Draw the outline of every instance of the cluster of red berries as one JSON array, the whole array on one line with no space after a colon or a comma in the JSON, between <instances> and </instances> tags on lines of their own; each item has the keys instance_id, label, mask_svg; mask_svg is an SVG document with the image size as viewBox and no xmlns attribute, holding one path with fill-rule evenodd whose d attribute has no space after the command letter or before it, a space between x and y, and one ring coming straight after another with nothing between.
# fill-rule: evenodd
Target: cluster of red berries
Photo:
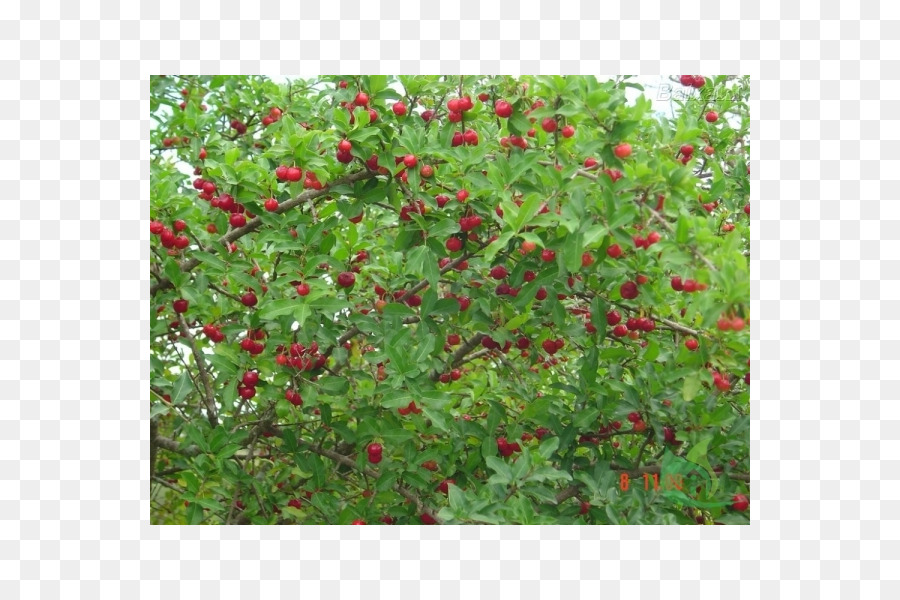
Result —
<instances>
[{"instance_id":1,"label":"cluster of red berries","mask_svg":"<svg viewBox=\"0 0 900 600\"><path fill-rule=\"evenodd\" d=\"M444 373L440 374L439 379L440 383L448 383L451 381L456 381L460 379L462 372L458 369L454 369L448 373Z\"/></svg>"},{"instance_id":2,"label":"cluster of red berries","mask_svg":"<svg viewBox=\"0 0 900 600\"><path fill-rule=\"evenodd\" d=\"M190 140L187 136L181 138L177 137L168 137L163 139L162 142L163 146L167 148L179 143L180 142L184 144L189 144Z\"/></svg>"},{"instance_id":3,"label":"cluster of red berries","mask_svg":"<svg viewBox=\"0 0 900 600\"><path fill-rule=\"evenodd\" d=\"M451 99L447 101L448 119L451 123L458 123L464 118L462 113L470 110L475 106L470 96L467 95L460 98Z\"/></svg>"},{"instance_id":4,"label":"cluster of red berries","mask_svg":"<svg viewBox=\"0 0 900 600\"><path fill-rule=\"evenodd\" d=\"M259 375L257 371L248 370L244 372L241 380L238 385L238 392L241 397L246 400L253 398L256 394L256 386L259 381Z\"/></svg>"},{"instance_id":5,"label":"cluster of red berries","mask_svg":"<svg viewBox=\"0 0 900 600\"><path fill-rule=\"evenodd\" d=\"M646 238L640 235L636 235L632 237L635 247L638 248L649 249L652 245L660 241L661 237L659 233L655 231L651 231Z\"/></svg>"},{"instance_id":6,"label":"cluster of red berries","mask_svg":"<svg viewBox=\"0 0 900 600\"><path fill-rule=\"evenodd\" d=\"M680 81L682 85L688 87L692 87L698 89L704 86L706 82L704 77L699 75L680 75Z\"/></svg>"},{"instance_id":7,"label":"cluster of red berries","mask_svg":"<svg viewBox=\"0 0 900 600\"><path fill-rule=\"evenodd\" d=\"M302 407L303 403L302 397L299 393L292 389L287 389L284 394L285 399L289 402L296 407Z\"/></svg>"},{"instance_id":8,"label":"cluster of red berries","mask_svg":"<svg viewBox=\"0 0 900 600\"><path fill-rule=\"evenodd\" d=\"M261 329L249 330L246 337L240 342L240 348L252 355L256 355L260 354L264 351L265 347L264 343L257 341L263 339L267 336L265 330Z\"/></svg>"},{"instance_id":9,"label":"cluster of red berries","mask_svg":"<svg viewBox=\"0 0 900 600\"><path fill-rule=\"evenodd\" d=\"M717 322L717 326L720 331L727 331L731 330L736 331L742 331L746 324L743 318L737 317L730 317L724 314Z\"/></svg>"},{"instance_id":10,"label":"cluster of red berries","mask_svg":"<svg viewBox=\"0 0 900 600\"><path fill-rule=\"evenodd\" d=\"M413 204L406 204L401 207L399 217L401 221L411 221L412 219L411 214L416 214L425 215L425 206L423 201L419 200Z\"/></svg>"},{"instance_id":11,"label":"cluster of red berries","mask_svg":"<svg viewBox=\"0 0 900 600\"><path fill-rule=\"evenodd\" d=\"M542 342L542 348L547 354L551 356L564 347L565 343L562 337L554 340L550 339L547 339Z\"/></svg>"},{"instance_id":12,"label":"cluster of red berries","mask_svg":"<svg viewBox=\"0 0 900 600\"><path fill-rule=\"evenodd\" d=\"M637 432L643 432L646 428L646 424L639 412L632 412L627 415L627 419L633 424L632 429Z\"/></svg>"},{"instance_id":13,"label":"cluster of red berries","mask_svg":"<svg viewBox=\"0 0 900 600\"><path fill-rule=\"evenodd\" d=\"M416 405L415 401L411 401L405 408L403 407L398 408L399 415L405 416L411 413L414 414L421 414L422 410Z\"/></svg>"},{"instance_id":14,"label":"cluster of red berries","mask_svg":"<svg viewBox=\"0 0 900 600\"><path fill-rule=\"evenodd\" d=\"M166 227L162 222L156 221L151 221L150 228L151 234L159 236L160 242L166 249L176 249L181 250L187 248L190 244L190 239L185 235L176 235L175 232ZM178 220L173 224L173 228L180 233L186 226L184 221Z\"/></svg>"},{"instance_id":15,"label":"cluster of red berries","mask_svg":"<svg viewBox=\"0 0 900 600\"><path fill-rule=\"evenodd\" d=\"M518 442L509 443L506 437L497 437L497 445L499 453L504 457L508 457L514 452L520 452L522 451L521 447Z\"/></svg>"},{"instance_id":16,"label":"cluster of red berries","mask_svg":"<svg viewBox=\"0 0 900 600\"><path fill-rule=\"evenodd\" d=\"M528 144L526 139L516 135L511 134L510 136L506 137L507 136L501 137L500 142L501 147L506 148L513 146L521 148L522 150L526 150L528 148Z\"/></svg>"},{"instance_id":17,"label":"cluster of red berries","mask_svg":"<svg viewBox=\"0 0 900 600\"><path fill-rule=\"evenodd\" d=\"M272 107L268 115L262 119L262 124L266 127L280 120L282 113L281 109L277 107Z\"/></svg>"},{"instance_id":18,"label":"cluster of red berries","mask_svg":"<svg viewBox=\"0 0 900 600\"><path fill-rule=\"evenodd\" d=\"M451 140L451 147L456 147L462 145L466 145L477 146L479 142L479 138L476 131L472 129L466 129L465 132L455 131Z\"/></svg>"},{"instance_id":19,"label":"cluster of red berries","mask_svg":"<svg viewBox=\"0 0 900 600\"><path fill-rule=\"evenodd\" d=\"M327 357L321 354L317 343L314 341L307 347L300 343L292 343L286 350L284 346L278 346L277 351L276 362L282 366L289 365L294 368L301 371L309 371L322 368L327 363Z\"/></svg>"},{"instance_id":20,"label":"cluster of red berries","mask_svg":"<svg viewBox=\"0 0 900 600\"><path fill-rule=\"evenodd\" d=\"M244 123L237 119L233 119L230 123L230 127L236 131L238 135L243 135L247 132L247 127Z\"/></svg>"},{"instance_id":21,"label":"cluster of red berries","mask_svg":"<svg viewBox=\"0 0 900 600\"><path fill-rule=\"evenodd\" d=\"M462 231L471 231L480 226L482 222L482 218L477 215L473 215L469 216L464 216L459 219L459 224Z\"/></svg>"},{"instance_id":22,"label":"cluster of red berries","mask_svg":"<svg viewBox=\"0 0 900 600\"><path fill-rule=\"evenodd\" d=\"M727 375L723 375L719 372L715 370L712 370L711 373L713 377L713 382L716 388L722 391L728 391L731 387L731 383L729 380Z\"/></svg>"},{"instance_id":23,"label":"cluster of red berries","mask_svg":"<svg viewBox=\"0 0 900 600\"><path fill-rule=\"evenodd\" d=\"M691 279L682 280L681 276L673 276L670 283L673 290L678 291L682 291L688 293L692 293L708 289L708 285L705 283L701 283Z\"/></svg>"},{"instance_id":24,"label":"cluster of red berries","mask_svg":"<svg viewBox=\"0 0 900 600\"><path fill-rule=\"evenodd\" d=\"M225 335L218 326L211 324L205 324L202 330L204 335L214 342L219 343L225 340Z\"/></svg>"},{"instance_id":25,"label":"cluster of red berries","mask_svg":"<svg viewBox=\"0 0 900 600\"><path fill-rule=\"evenodd\" d=\"M369 122L374 123L378 118L378 114L376 110L368 106L369 102L369 97L367 93L359 91L352 102L341 101L340 105L348 110L350 114L349 123L354 125L355 121L354 110L358 107L366 109L369 115Z\"/></svg>"},{"instance_id":26,"label":"cluster of red berries","mask_svg":"<svg viewBox=\"0 0 900 600\"><path fill-rule=\"evenodd\" d=\"M382 454L383 448L381 444L377 443L372 443L367 446L368 461L373 464L379 464L382 460Z\"/></svg>"}]
</instances>

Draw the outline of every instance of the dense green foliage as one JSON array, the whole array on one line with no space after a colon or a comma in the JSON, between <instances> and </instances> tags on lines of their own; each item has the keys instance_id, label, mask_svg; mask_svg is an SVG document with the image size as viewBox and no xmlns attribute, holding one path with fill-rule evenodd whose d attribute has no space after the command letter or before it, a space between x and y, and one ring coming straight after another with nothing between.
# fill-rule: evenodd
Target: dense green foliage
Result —
<instances>
[{"instance_id":1,"label":"dense green foliage","mask_svg":"<svg viewBox=\"0 0 900 600\"><path fill-rule=\"evenodd\" d=\"M706 77L671 114L654 113L644 95L627 102L628 77L603 82L591 77L348 76L279 83L258 76L153 77L152 81L151 244L151 358L152 518L154 523L348 524L354 522L520 524L748 523L748 513L732 496L749 493L749 198L747 78Z\"/></svg>"}]
</instances>

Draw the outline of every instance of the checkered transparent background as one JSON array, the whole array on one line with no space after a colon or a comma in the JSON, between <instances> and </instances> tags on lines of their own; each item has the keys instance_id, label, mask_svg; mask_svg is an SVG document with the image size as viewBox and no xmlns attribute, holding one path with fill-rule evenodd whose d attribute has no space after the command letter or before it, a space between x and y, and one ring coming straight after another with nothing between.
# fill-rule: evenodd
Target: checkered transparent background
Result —
<instances>
[{"instance_id":1,"label":"checkered transparent background","mask_svg":"<svg viewBox=\"0 0 900 600\"><path fill-rule=\"evenodd\" d=\"M0 12L0 184L0 274L0 399L0 598L209 598L304 597L429 598L514 595L519 599L567 597L766 598L900 598L898 559L898 399L889 382L898 379L898 208L892 208L900 171L898 53L898 4L868 2L743 3L557 2L291 2L281 10L273 3L92 3L8 0ZM395 527L155 527L148 524L149 297L148 80L153 73L217 73L308 75L323 73L747 73L753 76L753 381L753 524L749 527Z\"/></svg>"}]
</instances>

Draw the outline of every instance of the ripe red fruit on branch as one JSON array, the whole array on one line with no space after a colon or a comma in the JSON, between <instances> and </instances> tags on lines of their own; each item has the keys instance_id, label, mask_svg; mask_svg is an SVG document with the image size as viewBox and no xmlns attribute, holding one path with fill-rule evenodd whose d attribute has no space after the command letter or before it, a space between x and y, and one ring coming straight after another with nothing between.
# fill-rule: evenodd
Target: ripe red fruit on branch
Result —
<instances>
[{"instance_id":1,"label":"ripe red fruit on branch","mask_svg":"<svg viewBox=\"0 0 900 600\"><path fill-rule=\"evenodd\" d=\"M639 294L637 286L634 282L629 281L624 283L620 287L620 294L623 299L628 299L630 300L636 298Z\"/></svg>"},{"instance_id":2,"label":"ripe red fruit on branch","mask_svg":"<svg viewBox=\"0 0 900 600\"><path fill-rule=\"evenodd\" d=\"M406 114L407 110L406 105L402 101L398 101L392 105L392 110L396 116L402 116Z\"/></svg>"},{"instance_id":3,"label":"ripe red fruit on branch","mask_svg":"<svg viewBox=\"0 0 900 600\"><path fill-rule=\"evenodd\" d=\"M557 352L557 345L555 340L547 339L542 342L542 347L547 354L552 355Z\"/></svg>"},{"instance_id":4,"label":"ripe red fruit on branch","mask_svg":"<svg viewBox=\"0 0 900 600\"><path fill-rule=\"evenodd\" d=\"M258 300L255 294L251 291L241 296L241 303L248 307L252 307L256 305Z\"/></svg>"},{"instance_id":5,"label":"ripe red fruit on branch","mask_svg":"<svg viewBox=\"0 0 900 600\"><path fill-rule=\"evenodd\" d=\"M548 133L552 133L556 131L558 125L556 119L552 117L548 117L543 119L541 123L541 127L544 131Z\"/></svg>"},{"instance_id":6,"label":"ripe red fruit on branch","mask_svg":"<svg viewBox=\"0 0 900 600\"><path fill-rule=\"evenodd\" d=\"M561 133L564 138L571 138L575 133L575 129L572 125L567 125L562 128Z\"/></svg>"},{"instance_id":7,"label":"ripe red fruit on branch","mask_svg":"<svg viewBox=\"0 0 900 600\"><path fill-rule=\"evenodd\" d=\"M672 289L676 291L681 291L685 289L680 276L673 276L671 279L671 285Z\"/></svg>"},{"instance_id":8,"label":"ripe red fruit on branch","mask_svg":"<svg viewBox=\"0 0 900 600\"><path fill-rule=\"evenodd\" d=\"M310 292L310 286L306 283L302 283L296 286L297 295L301 296L307 296Z\"/></svg>"},{"instance_id":9,"label":"ripe red fruit on branch","mask_svg":"<svg viewBox=\"0 0 900 600\"><path fill-rule=\"evenodd\" d=\"M403 157L403 162L406 167L409 168L416 166L417 162L417 157L412 154L408 154Z\"/></svg>"},{"instance_id":10,"label":"ripe red fruit on branch","mask_svg":"<svg viewBox=\"0 0 900 600\"><path fill-rule=\"evenodd\" d=\"M343 272L338 275L337 282L339 286L344 288L348 288L353 286L356 278L354 273L350 272Z\"/></svg>"},{"instance_id":11,"label":"ripe red fruit on branch","mask_svg":"<svg viewBox=\"0 0 900 600\"><path fill-rule=\"evenodd\" d=\"M505 278L508 274L507 270L503 265L499 265L492 268L490 272L491 277L498 280Z\"/></svg>"},{"instance_id":12,"label":"ripe red fruit on branch","mask_svg":"<svg viewBox=\"0 0 900 600\"><path fill-rule=\"evenodd\" d=\"M246 225L246 218L244 214L240 213L232 213L229 219L230 225L234 228L238 228L242 227Z\"/></svg>"},{"instance_id":13,"label":"ripe red fruit on branch","mask_svg":"<svg viewBox=\"0 0 900 600\"><path fill-rule=\"evenodd\" d=\"M507 118L511 116L513 110L512 105L508 102L504 100L499 100L495 102L495 114L499 117L503 118Z\"/></svg>"},{"instance_id":14,"label":"ripe red fruit on branch","mask_svg":"<svg viewBox=\"0 0 900 600\"><path fill-rule=\"evenodd\" d=\"M279 204L277 200L273 198L270 198L265 201L264 206L267 211L272 212L278 209Z\"/></svg>"},{"instance_id":15,"label":"ripe red fruit on branch","mask_svg":"<svg viewBox=\"0 0 900 600\"><path fill-rule=\"evenodd\" d=\"M686 348L690 351L696 351L699 346L698 341L694 338L688 338L684 344Z\"/></svg>"},{"instance_id":16,"label":"ripe red fruit on branch","mask_svg":"<svg viewBox=\"0 0 900 600\"><path fill-rule=\"evenodd\" d=\"M718 114L714 111L710 111L706 113L705 118L707 122L712 123L716 122L718 119Z\"/></svg>"},{"instance_id":17,"label":"ripe red fruit on branch","mask_svg":"<svg viewBox=\"0 0 900 600\"><path fill-rule=\"evenodd\" d=\"M246 371L242 377L242 381L245 386L251 387L255 387L259 380L259 376L258 372L254 371Z\"/></svg>"},{"instance_id":18,"label":"ripe red fruit on branch","mask_svg":"<svg viewBox=\"0 0 900 600\"><path fill-rule=\"evenodd\" d=\"M173 302L173 308L176 313L181 314L187 312L189 304L187 300L183 299L178 299Z\"/></svg>"},{"instance_id":19,"label":"ripe red fruit on branch","mask_svg":"<svg viewBox=\"0 0 900 600\"><path fill-rule=\"evenodd\" d=\"M545 262L551 262L555 260L556 255L555 251L546 248L542 250L541 256L541 260Z\"/></svg>"},{"instance_id":20,"label":"ripe red fruit on branch","mask_svg":"<svg viewBox=\"0 0 900 600\"><path fill-rule=\"evenodd\" d=\"M364 107L368 105L369 99L367 94L363 92L359 92L355 97L354 102L357 106L362 106Z\"/></svg>"},{"instance_id":21,"label":"ripe red fruit on branch","mask_svg":"<svg viewBox=\"0 0 900 600\"><path fill-rule=\"evenodd\" d=\"M630 144L626 143L618 144L614 149L614 155L620 159L626 158L632 154L632 148Z\"/></svg>"},{"instance_id":22,"label":"ripe red fruit on branch","mask_svg":"<svg viewBox=\"0 0 900 600\"><path fill-rule=\"evenodd\" d=\"M688 155L688 156L692 155L694 151L694 147L689 144L685 144L680 147L680 152L684 155Z\"/></svg>"},{"instance_id":23,"label":"ripe red fruit on branch","mask_svg":"<svg viewBox=\"0 0 900 600\"><path fill-rule=\"evenodd\" d=\"M463 243L459 238L455 237L451 237L446 241L445 245L449 252L457 252L462 249Z\"/></svg>"},{"instance_id":24,"label":"ripe red fruit on branch","mask_svg":"<svg viewBox=\"0 0 900 600\"><path fill-rule=\"evenodd\" d=\"M346 139L342 139L338 144L337 148L340 152L349 153L352 148L352 143Z\"/></svg>"},{"instance_id":25,"label":"ripe red fruit on branch","mask_svg":"<svg viewBox=\"0 0 900 600\"><path fill-rule=\"evenodd\" d=\"M464 189L457 192L456 197L459 202L463 203L467 200L469 196L469 192Z\"/></svg>"},{"instance_id":26,"label":"ripe red fruit on branch","mask_svg":"<svg viewBox=\"0 0 900 600\"><path fill-rule=\"evenodd\" d=\"M732 498L732 502L731 506L733 510L744 512L749 508L749 501L747 497L743 494L735 494Z\"/></svg>"},{"instance_id":27,"label":"ripe red fruit on branch","mask_svg":"<svg viewBox=\"0 0 900 600\"><path fill-rule=\"evenodd\" d=\"M612 258L619 258L623 253L622 248L617 244L611 244L607 249L607 254Z\"/></svg>"},{"instance_id":28,"label":"ripe red fruit on branch","mask_svg":"<svg viewBox=\"0 0 900 600\"><path fill-rule=\"evenodd\" d=\"M438 485L436 489L440 492L444 494L448 494L449 490L449 484L455 484L455 479L445 479Z\"/></svg>"}]
</instances>

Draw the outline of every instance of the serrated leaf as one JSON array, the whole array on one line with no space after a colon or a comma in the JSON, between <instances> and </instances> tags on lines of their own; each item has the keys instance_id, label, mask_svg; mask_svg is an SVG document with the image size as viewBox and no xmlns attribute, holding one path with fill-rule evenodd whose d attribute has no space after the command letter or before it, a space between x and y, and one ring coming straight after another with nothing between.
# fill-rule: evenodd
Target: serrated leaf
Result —
<instances>
[{"instance_id":1,"label":"serrated leaf","mask_svg":"<svg viewBox=\"0 0 900 600\"><path fill-rule=\"evenodd\" d=\"M194 251L191 256L199 260L210 267L212 272L217 272L221 271L224 272L228 267L227 263L221 259L210 253L201 251Z\"/></svg>"}]
</instances>

